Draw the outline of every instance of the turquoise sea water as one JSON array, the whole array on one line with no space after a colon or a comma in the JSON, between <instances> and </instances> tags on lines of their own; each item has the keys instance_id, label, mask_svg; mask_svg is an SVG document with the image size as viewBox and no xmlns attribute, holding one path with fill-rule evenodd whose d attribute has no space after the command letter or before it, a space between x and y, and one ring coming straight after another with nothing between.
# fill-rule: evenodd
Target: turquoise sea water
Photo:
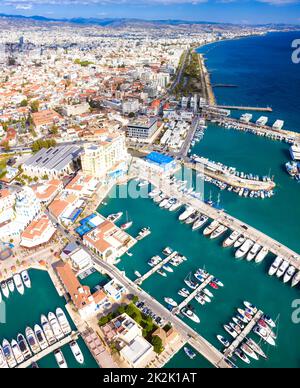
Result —
<instances>
[{"instance_id":1,"label":"turquoise sea water","mask_svg":"<svg viewBox=\"0 0 300 388\"><path fill-rule=\"evenodd\" d=\"M0 325L0 339L6 338L10 341L17 337L18 333L24 333L27 326L33 327L36 323L40 324L40 318L41 314L47 314L51 311L55 312L57 307L63 308L73 329L74 327L72 321L67 312L64 308L65 300L59 296L47 272L35 270L30 270L29 272L32 284L32 289L26 289L23 297L16 291L10 295L9 299L5 299L6 311L6 323ZM82 366L78 364L74 358L68 345L62 348L63 353L70 368L87 367L95 368L97 365L82 339L78 339L78 343L83 352L85 359L85 364ZM42 368L58 368L53 354L50 354L37 363Z\"/></svg>"},{"instance_id":2,"label":"turquoise sea water","mask_svg":"<svg viewBox=\"0 0 300 388\"><path fill-rule=\"evenodd\" d=\"M300 326L292 323L292 301L300 297L299 288L292 289L275 278L271 278L266 274L274 257L270 255L261 265L233 259L234 250L221 248L221 244L224 237L216 241L205 238L200 231L193 233L189 227L178 222L178 215L160 209L149 199L108 199L108 205L98 210L105 215L119 211L128 211L135 224L130 231L134 236L142 226L150 226L154 233L132 249L133 257L125 256L119 266L130 278L135 279L134 270L144 273L149 269L147 260L168 245L186 255L190 259L166 278L154 275L143 284L144 289L163 303L165 295L180 301L177 291L184 286L183 280L188 273L204 266L224 282L226 288L215 291L214 302L201 308L195 301L192 303L201 319L201 325L186 321L217 347L221 348L215 337L219 333L229 337L222 328L223 324L228 323L244 300L249 300L274 318L279 316L277 348L264 347L269 356L267 361L252 362L250 367L300 367L299 345L300 341ZM277 118L285 119L287 128L300 131L300 123L298 109L300 102L300 68L291 63L291 41L298 37L298 33L285 33L232 41L228 41L205 47L200 50L206 53L208 67L212 74L213 83L232 83L238 85L238 89L216 89L218 103L271 106L275 109L270 116L271 123ZM241 171L267 175L270 170L277 184L276 195L271 199L260 200L238 197L234 193L222 192L221 197L222 205L227 212L260 229L300 253L300 234L299 221L300 217L299 190L300 186L285 173L284 164L289 158L287 145L251 135L210 125L202 142L197 145L192 152L199 154L235 167ZM200 357L191 362L181 350L166 367L205 367L205 361ZM209 198L210 191L215 199L220 190L209 184L205 184L205 197ZM237 361L237 365L245 367L243 363Z\"/></svg>"}]
</instances>

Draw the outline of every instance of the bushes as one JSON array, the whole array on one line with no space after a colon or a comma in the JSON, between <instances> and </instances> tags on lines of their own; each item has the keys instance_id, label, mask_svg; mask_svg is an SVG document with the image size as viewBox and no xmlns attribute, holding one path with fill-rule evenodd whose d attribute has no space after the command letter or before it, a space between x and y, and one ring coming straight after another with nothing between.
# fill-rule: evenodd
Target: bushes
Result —
<instances>
[{"instance_id":1,"label":"bushes","mask_svg":"<svg viewBox=\"0 0 300 388\"><path fill-rule=\"evenodd\" d=\"M151 343L153 347L155 352L158 354L160 354L163 350L163 346L161 338L157 336L153 336L152 339Z\"/></svg>"},{"instance_id":2,"label":"bushes","mask_svg":"<svg viewBox=\"0 0 300 388\"><path fill-rule=\"evenodd\" d=\"M42 149L43 148L47 148L47 149L55 146L56 145L56 141L52 139L50 139L44 140L40 139L36 141L32 144L32 151L35 153Z\"/></svg>"}]
</instances>

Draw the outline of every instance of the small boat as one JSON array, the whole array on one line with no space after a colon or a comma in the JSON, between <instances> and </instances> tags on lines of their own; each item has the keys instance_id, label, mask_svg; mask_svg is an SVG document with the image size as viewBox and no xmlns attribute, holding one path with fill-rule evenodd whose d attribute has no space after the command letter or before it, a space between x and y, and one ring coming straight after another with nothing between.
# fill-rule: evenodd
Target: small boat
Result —
<instances>
[{"instance_id":1,"label":"small boat","mask_svg":"<svg viewBox=\"0 0 300 388\"><path fill-rule=\"evenodd\" d=\"M133 224L133 223L134 222L131 221L127 222L122 225L121 224L121 229L124 231L128 230Z\"/></svg>"},{"instance_id":2,"label":"small boat","mask_svg":"<svg viewBox=\"0 0 300 388\"><path fill-rule=\"evenodd\" d=\"M24 285L22 281L21 275L19 274L15 274L13 277L14 282L17 290L21 295L23 295L25 291Z\"/></svg>"},{"instance_id":3,"label":"small boat","mask_svg":"<svg viewBox=\"0 0 300 388\"><path fill-rule=\"evenodd\" d=\"M207 216L203 215L199 218L199 219L195 221L193 225L192 230L195 231L199 229L207 222L209 218Z\"/></svg>"},{"instance_id":4,"label":"small boat","mask_svg":"<svg viewBox=\"0 0 300 388\"><path fill-rule=\"evenodd\" d=\"M22 280L26 288L30 289L31 287L31 281L27 270L25 270L21 272L21 274Z\"/></svg>"},{"instance_id":5,"label":"small boat","mask_svg":"<svg viewBox=\"0 0 300 388\"><path fill-rule=\"evenodd\" d=\"M142 276L139 271L135 271L134 273L138 278L142 277Z\"/></svg>"},{"instance_id":6,"label":"small boat","mask_svg":"<svg viewBox=\"0 0 300 388\"><path fill-rule=\"evenodd\" d=\"M112 222L114 223L118 221L123 215L123 212L117 212L119 213L109 215L107 218L107 220Z\"/></svg>"},{"instance_id":7,"label":"small boat","mask_svg":"<svg viewBox=\"0 0 300 388\"><path fill-rule=\"evenodd\" d=\"M66 335L70 334L72 330L67 318L64 312L61 308L57 308L56 311L56 316L58 320L60 326L62 330L64 335Z\"/></svg>"},{"instance_id":8,"label":"small boat","mask_svg":"<svg viewBox=\"0 0 300 388\"><path fill-rule=\"evenodd\" d=\"M177 307L178 305L178 303L171 298L165 297L164 299L166 303L173 307Z\"/></svg>"},{"instance_id":9,"label":"small boat","mask_svg":"<svg viewBox=\"0 0 300 388\"><path fill-rule=\"evenodd\" d=\"M68 366L66 362L65 358L61 350L59 349L55 351L54 354L56 361L60 369L61 368L68 368Z\"/></svg>"},{"instance_id":10,"label":"small boat","mask_svg":"<svg viewBox=\"0 0 300 388\"><path fill-rule=\"evenodd\" d=\"M168 265L164 265L162 268L166 271L170 273L173 273L174 272L173 268Z\"/></svg>"},{"instance_id":11,"label":"small boat","mask_svg":"<svg viewBox=\"0 0 300 388\"><path fill-rule=\"evenodd\" d=\"M246 319L248 324L252 318L252 316L251 315L246 313L245 310L239 308L238 310L237 308L238 313L245 318L245 321Z\"/></svg>"},{"instance_id":12,"label":"small boat","mask_svg":"<svg viewBox=\"0 0 300 388\"><path fill-rule=\"evenodd\" d=\"M257 326L254 329L254 333L258 335L266 342L272 346L274 346L276 345L275 341L271 336L269 332L265 329L261 327Z\"/></svg>"},{"instance_id":13,"label":"small boat","mask_svg":"<svg viewBox=\"0 0 300 388\"><path fill-rule=\"evenodd\" d=\"M167 277L167 274L161 270L157 270L157 272L160 276L165 277Z\"/></svg>"},{"instance_id":14,"label":"small boat","mask_svg":"<svg viewBox=\"0 0 300 388\"><path fill-rule=\"evenodd\" d=\"M199 318L192 310L187 307L181 310L181 311L183 315L184 315L188 318L192 320L192 321L196 323L200 323L200 319Z\"/></svg>"},{"instance_id":15,"label":"small boat","mask_svg":"<svg viewBox=\"0 0 300 388\"><path fill-rule=\"evenodd\" d=\"M41 318L41 324L45 335L48 343L49 343L50 346L54 344L56 341L56 339L50 324L46 316L44 315L42 315Z\"/></svg>"},{"instance_id":16,"label":"small boat","mask_svg":"<svg viewBox=\"0 0 300 388\"><path fill-rule=\"evenodd\" d=\"M247 261L252 261L256 256L261 249L263 247L260 244L256 243L255 243L247 255Z\"/></svg>"},{"instance_id":17,"label":"small boat","mask_svg":"<svg viewBox=\"0 0 300 388\"><path fill-rule=\"evenodd\" d=\"M236 318L243 322L243 323L248 324L249 322L249 320L244 316L238 313L236 316Z\"/></svg>"},{"instance_id":18,"label":"small boat","mask_svg":"<svg viewBox=\"0 0 300 388\"><path fill-rule=\"evenodd\" d=\"M292 287L294 287L298 285L300 281L300 271L298 272L297 272L294 276L292 280Z\"/></svg>"},{"instance_id":19,"label":"small boat","mask_svg":"<svg viewBox=\"0 0 300 388\"><path fill-rule=\"evenodd\" d=\"M220 335L217 335L217 338L222 345L227 348L230 346L230 342L224 337Z\"/></svg>"},{"instance_id":20,"label":"small boat","mask_svg":"<svg viewBox=\"0 0 300 388\"><path fill-rule=\"evenodd\" d=\"M242 333L242 330L239 325L235 325L234 323L230 322L229 325L238 335Z\"/></svg>"},{"instance_id":21,"label":"small boat","mask_svg":"<svg viewBox=\"0 0 300 388\"><path fill-rule=\"evenodd\" d=\"M293 277L296 272L296 268L295 267L291 265L286 272L284 276L283 281L284 283L288 283Z\"/></svg>"},{"instance_id":22,"label":"small boat","mask_svg":"<svg viewBox=\"0 0 300 388\"><path fill-rule=\"evenodd\" d=\"M241 360L247 364L250 364L250 360L249 359L246 355L241 349L237 349L235 352L235 353Z\"/></svg>"},{"instance_id":23,"label":"small boat","mask_svg":"<svg viewBox=\"0 0 300 388\"><path fill-rule=\"evenodd\" d=\"M263 247L259 253L257 255L255 259L255 262L258 263L262 262L266 257L269 253L269 250L267 248Z\"/></svg>"},{"instance_id":24,"label":"small boat","mask_svg":"<svg viewBox=\"0 0 300 388\"><path fill-rule=\"evenodd\" d=\"M214 220L208 227L204 229L203 234L204 236L208 236L212 234L220 225L218 221Z\"/></svg>"},{"instance_id":25,"label":"small boat","mask_svg":"<svg viewBox=\"0 0 300 388\"><path fill-rule=\"evenodd\" d=\"M186 221L185 219L185 224L189 225L192 224L193 224L198 220L199 216L200 216L198 211L195 211Z\"/></svg>"},{"instance_id":26,"label":"small boat","mask_svg":"<svg viewBox=\"0 0 300 388\"><path fill-rule=\"evenodd\" d=\"M64 338L64 335L56 317L54 313L50 312L48 315L48 319L54 334L57 340L59 341Z\"/></svg>"},{"instance_id":27,"label":"small boat","mask_svg":"<svg viewBox=\"0 0 300 388\"><path fill-rule=\"evenodd\" d=\"M257 355L252 349L251 347L250 347L245 343L241 345L241 349L246 355L255 360L258 361L259 359Z\"/></svg>"},{"instance_id":28,"label":"small boat","mask_svg":"<svg viewBox=\"0 0 300 388\"><path fill-rule=\"evenodd\" d=\"M231 368L235 369L239 368L228 358L224 358L224 360Z\"/></svg>"},{"instance_id":29,"label":"small boat","mask_svg":"<svg viewBox=\"0 0 300 388\"><path fill-rule=\"evenodd\" d=\"M178 201L176 201L169 209L169 211L174 212L178 210L182 207L182 203Z\"/></svg>"},{"instance_id":30,"label":"small boat","mask_svg":"<svg viewBox=\"0 0 300 388\"><path fill-rule=\"evenodd\" d=\"M284 273L285 273L289 266L289 262L284 260L280 266L276 273L277 278L278 278L282 277Z\"/></svg>"},{"instance_id":31,"label":"small boat","mask_svg":"<svg viewBox=\"0 0 300 388\"><path fill-rule=\"evenodd\" d=\"M262 317L262 318L270 327L275 328L276 326L275 322L271 319L271 317L266 314L265 313Z\"/></svg>"},{"instance_id":32,"label":"small boat","mask_svg":"<svg viewBox=\"0 0 300 388\"><path fill-rule=\"evenodd\" d=\"M186 285L190 288L194 290L198 287L198 284L191 279L191 272L185 279L184 281Z\"/></svg>"},{"instance_id":33,"label":"small boat","mask_svg":"<svg viewBox=\"0 0 300 388\"><path fill-rule=\"evenodd\" d=\"M193 360L196 356L196 353L195 353L190 349L188 347L184 347L184 351L187 356L191 359Z\"/></svg>"},{"instance_id":34,"label":"small boat","mask_svg":"<svg viewBox=\"0 0 300 388\"><path fill-rule=\"evenodd\" d=\"M29 347L25 338L22 334L18 334L17 338L17 342L22 353L24 357L24 360L28 360L32 355L32 353Z\"/></svg>"},{"instance_id":35,"label":"small boat","mask_svg":"<svg viewBox=\"0 0 300 388\"><path fill-rule=\"evenodd\" d=\"M184 212L179 216L179 221L184 221L188 219L195 211L194 207L188 206Z\"/></svg>"},{"instance_id":36,"label":"small boat","mask_svg":"<svg viewBox=\"0 0 300 388\"><path fill-rule=\"evenodd\" d=\"M24 357L16 340L12 340L11 343L11 348L14 355L14 357L18 365L24 361Z\"/></svg>"},{"instance_id":37,"label":"small boat","mask_svg":"<svg viewBox=\"0 0 300 388\"><path fill-rule=\"evenodd\" d=\"M200 292L202 293L197 294L201 296L203 300L207 303L211 303L211 298L203 292Z\"/></svg>"},{"instance_id":38,"label":"small boat","mask_svg":"<svg viewBox=\"0 0 300 388\"><path fill-rule=\"evenodd\" d=\"M224 327L225 331L229 334L235 339L236 339L238 335L236 331L232 329L229 325L224 325Z\"/></svg>"},{"instance_id":39,"label":"small boat","mask_svg":"<svg viewBox=\"0 0 300 388\"><path fill-rule=\"evenodd\" d=\"M70 344L70 348L76 360L79 364L84 364L84 357L82 352L77 342L76 341L72 341Z\"/></svg>"},{"instance_id":40,"label":"small boat","mask_svg":"<svg viewBox=\"0 0 300 388\"><path fill-rule=\"evenodd\" d=\"M34 354L36 354L40 352L41 350L37 340L33 331L30 327L27 327L25 331L26 338L31 349Z\"/></svg>"},{"instance_id":41,"label":"small boat","mask_svg":"<svg viewBox=\"0 0 300 388\"><path fill-rule=\"evenodd\" d=\"M218 290L219 288L219 287L216 283L212 281L212 282L209 283L209 284L213 289Z\"/></svg>"},{"instance_id":42,"label":"small boat","mask_svg":"<svg viewBox=\"0 0 300 388\"><path fill-rule=\"evenodd\" d=\"M0 369L10 368L9 367L7 363L6 359L4 355L2 347L0 345Z\"/></svg>"},{"instance_id":43,"label":"small boat","mask_svg":"<svg viewBox=\"0 0 300 388\"><path fill-rule=\"evenodd\" d=\"M5 338L2 343L3 353L7 363L10 368L14 368L17 364L16 360L15 359L14 355L12 351L11 345L9 343Z\"/></svg>"},{"instance_id":44,"label":"small boat","mask_svg":"<svg viewBox=\"0 0 300 388\"><path fill-rule=\"evenodd\" d=\"M185 288L181 289L178 293L178 295L179 295L186 298L187 297L190 295L190 291Z\"/></svg>"},{"instance_id":45,"label":"small boat","mask_svg":"<svg viewBox=\"0 0 300 388\"><path fill-rule=\"evenodd\" d=\"M251 302L244 301L243 303L245 307L253 312L253 314L256 314L258 311L257 307L250 303Z\"/></svg>"},{"instance_id":46,"label":"small boat","mask_svg":"<svg viewBox=\"0 0 300 388\"><path fill-rule=\"evenodd\" d=\"M275 275L275 274L279 268L279 267L283 261L283 259L279 256L277 256L270 268L268 272L269 275L271 276Z\"/></svg>"},{"instance_id":47,"label":"small boat","mask_svg":"<svg viewBox=\"0 0 300 388\"><path fill-rule=\"evenodd\" d=\"M10 292L13 293L15 289L15 287L13 279L9 279L7 282L8 287Z\"/></svg>"},{"instance_id":48,"label":"small boat","mask_svg":"<svg viewBox=\"0 0 300 388\"><path fill-rule=\"evenodd\" d=\"M173 251L170 247L166 247L163 251L162 253L166 256L170 256L173 252Z\"/></svg>"},{"instance_id":49,"label":"small boat","mask_svg":"<svg viewBox=\"0 0 300 388\"><path fill-rule=\"evenodd\" d=\"M159 206L160 208L164 208L168 205L169 201L169 198L165 198L164 200L160 202Z\"/></svg>"},{"instance_id":50,"label":"small boat","mask_svg":"<svg viewBox=\"0 0 300 388\"><path fill-rule=\"evenodd\" d=\"M244 244L246 240L247 239L243 236L240 236L234 244L234 248L238 248Z\"/></svg>"},{"instance_id":51,"label":"small boat","mask_svg":"<svg viewBox=\"0 0 300 388\"><path fill-rule=\"evenodd\" d=\"M218 285L220 287L224 287L224 285L219 279L215 278L214 277L212 281L214 281L212 282Z\"/></svg>"},{"instance_id":52,"label":"small boat","mask_svg":"<svg viewBox=\"0 0 300 388\"><path fill-rule=\"evenodd\" d=\"M213 293L208 290L209 289L204 289L203 291L208 297L213 298L214 297Z\"/></svg>"},{"instance_id":53,"label":"small boat","mask_svg":"<svg viewBox=\"0 0 300 388\"><path fill-rule=\"evenodd\" d=\"M206 301L205 300L201 294L197 294L195 297L195 300L201 305L205 305Z\"/></svg>"},{"instance_id":54,"label":"small boat","mask_svg":"<svg viewBox=\"0 0 300 388\"><path fill-rule=\"evenodd\" d=\"M236 259L240 259L244 257L247 254L254 244L254 242L249 239L247 239L241 247L236 251L235 256Z\"/></svg>"},{"instance_id":55,"label":"small boat","mask_svg":"<svg viewBox=\"0 0 300 388\"><path fill-rule=\"evenodd\" d=\"M234 323L240 327L242 329L246 328L245 327L245 325L241 322L243 321L240 321L237 317L233 317L232 319Z\"/></svg>"},{"instance_id":56,"label":"small boat","mask_svg":"<svg viewBox=\"0 0 300 388\"><path fill-rule=\"evenodd\" d=\"M223 234L229 229L223 225L221 225L215 230L214 230L210 236L211 239L215 239L219 237Z\"/></svg>"},{"instance_id":57,"label":"small boat","mask_svg":"<svg viewBox=\"0 0 300 388\"><path fill-rule=\"evenodd\" d=\"M9 298L9 292L10 294L9 289L7 284L4 280L2 283L1 281L1 288L3 295L7 298Z\"/></svg>"},{"instance_id":58,"label":"small boat","mask_svg":"<svg viewBox=\"0 0 300 388\"><path fill-rule=\"evenodd\" d=\"M34 327L34 332L39 345L41 349L42 350L46 349L49 346L45 335L42 329L41 328L37 323Z\"/></svg>"},{"instance_id":59,"label":"small boat","mask_svg":"<svg viewBox=\"0 0 300 388\"><path fill-rule=\"evenodd\" d=\"M236 231L234 231L228 238L224 240L223 245L224 248L233 246L233 244L237 241L240 236L240 233Z\"/></svg>"},{"instance_id":60,"label":"small boat","mask_svg":"<svg viewBox=\"0 0 300 388\"><path fill-rule=\"evenodd\" d=\"M246 343L249 347L259 355L262 357L266 359L267 357L263 350L261 348L255 341L250 338L249 338Z\"/></svg>"}]
</instances>

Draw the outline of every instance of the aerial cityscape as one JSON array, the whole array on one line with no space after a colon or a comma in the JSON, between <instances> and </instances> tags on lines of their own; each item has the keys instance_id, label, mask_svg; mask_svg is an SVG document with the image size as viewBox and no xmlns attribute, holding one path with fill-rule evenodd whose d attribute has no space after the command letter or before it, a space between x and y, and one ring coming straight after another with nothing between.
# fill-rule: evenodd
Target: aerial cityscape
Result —
<instances>
[{"instance_id":1,"label":"aerial cityscape","mask_svg":"<svg viewBox=\"0 0 300 388\"><path fill-rule=\"evenodd\" d=\"M0 368L100 368L105 370L158 368L187 370L209 368L299 368L300 314L300 212L299 193L300 171L300 20L295 16L300 7L299 1L251 1L252 11L245 2L163 1L84 1L10 0L0 6Z\"/></svg>"}]
</instances>

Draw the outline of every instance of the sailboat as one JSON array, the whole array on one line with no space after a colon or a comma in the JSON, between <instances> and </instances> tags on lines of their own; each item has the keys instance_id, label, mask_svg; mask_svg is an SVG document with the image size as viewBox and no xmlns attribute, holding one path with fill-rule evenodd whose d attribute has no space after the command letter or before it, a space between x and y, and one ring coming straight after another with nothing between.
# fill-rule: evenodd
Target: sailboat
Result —
<instances>
[{"instance_id":1,"label":"sailboat","mask_svg":"<svg viewBox=\"0 0 300 388\"><path fill-rule=\"evenodd\" d=\"M133 224L133 222L129 220L128 213L126 210L126 223L122 225L121 224L121 229L125 231L126 230L130 228Z\"/></svg>"}]
</instances>

